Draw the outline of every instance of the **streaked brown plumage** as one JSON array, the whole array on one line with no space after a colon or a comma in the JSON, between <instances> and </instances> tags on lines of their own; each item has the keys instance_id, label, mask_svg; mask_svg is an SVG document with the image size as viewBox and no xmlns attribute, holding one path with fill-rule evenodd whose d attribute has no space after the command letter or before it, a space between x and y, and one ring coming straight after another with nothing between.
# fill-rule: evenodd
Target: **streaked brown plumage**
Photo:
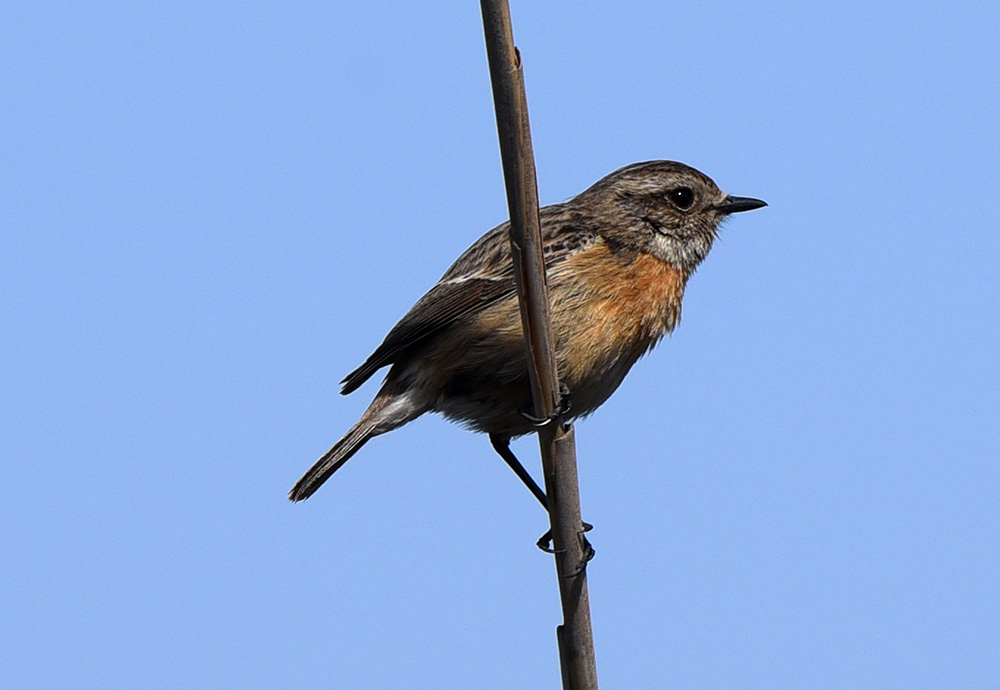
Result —
<instances>
[{"instance_id":1,"label":"streaked brown plumage","mask_svg":"<svg viewBox=\"0 0 1000 690\"><path fill-rule=\"evenodd\" d=\"M720 223L729 213L764 207L762 200L727 196L705 175L683 164L666 160L632 164L607 176L570 201L541 209L541 227L559 377L571 393L571 417L589 415L615 391L633 364L678 324L686 281L709 251ZM302 477L289 494L293 502L307 498L369 439L398 427L426 412L436 412L486 434L501 453L510 439L535 429L522 413L532 406L506 223L485 234L457 259L435 286L412 307L371 356L343 380L342 394L351 393L380 368L391 365L383 385L361 419Z\"/></svg>"}]
</instances>

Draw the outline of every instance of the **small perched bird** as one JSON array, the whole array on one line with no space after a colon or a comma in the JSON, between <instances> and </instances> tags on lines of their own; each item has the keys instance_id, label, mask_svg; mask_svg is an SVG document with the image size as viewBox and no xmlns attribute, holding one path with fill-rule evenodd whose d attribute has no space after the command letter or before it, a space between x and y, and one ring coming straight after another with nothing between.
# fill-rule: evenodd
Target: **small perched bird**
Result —
<instances>
[{"instance_id":1,"label":"small perched bird","mask_svg":"<svg viewBox=\"0 0 1000 690\"><path fill-rule=\"evenodd\" d=\"M608 175L568 202L541 208L540 217L553 338L560 380L569 391L568 417L589 415L616 390L634 363L678 324L686 281L709 252L721 222L730 214L767 206L762 200L726 195L707 175L671 160L635 163ZM535 431L528 371L508 237L509 222L486 233L461 255L432 288L404 316L367 360L343 380L342 395L354 391L383 366L391 366L382 386L358 422L305 473L288 494L292 502L307 499L371 438L397 428L427 412L437 412L474 430L489 434L492 445L545 506L545 496L510 452L509 439Z\"/></svg>"}]
</instances>

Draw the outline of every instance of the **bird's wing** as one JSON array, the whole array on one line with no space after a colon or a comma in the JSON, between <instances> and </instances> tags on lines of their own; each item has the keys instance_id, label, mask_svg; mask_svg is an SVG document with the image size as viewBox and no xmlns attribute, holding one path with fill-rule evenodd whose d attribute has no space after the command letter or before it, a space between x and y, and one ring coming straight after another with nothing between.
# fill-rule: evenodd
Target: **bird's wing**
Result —
<instances>
[{"instance_id":1,"label":"bird's wing","mask_svg":"<svg viewBox=\"0 0 1000 690\"><path fill-rule=\"evenodd\" d=\"M481 311L493 303L513 294L515 290L508 235L508 223L504 223L484 235L456 260L435 286L416 303L388 334L382 343L365 362L342 381L342 394L347 394L358 388L380 368L396 361L400 354L412 346L464 316ZM597 241L597 233L583 229L564 204L542 208L543 253L545 266L548 270Z\"/></svg>"},{"instance_id":2,"label":"bird's wing","mask_svg":"<svg viewBox=\"0 0 1000 690\"><path fill-rule=\"evenodd\" d=\"M402 319L390 331L382 343L362 365L348 375L342 382L342 394L348 394L360 386L378 369L395 361L400 353L467 314L481 311L494 302L515 292L513 275L485 278L467 278L438 283L416 303Z\"/></svg>"}]
</instances>

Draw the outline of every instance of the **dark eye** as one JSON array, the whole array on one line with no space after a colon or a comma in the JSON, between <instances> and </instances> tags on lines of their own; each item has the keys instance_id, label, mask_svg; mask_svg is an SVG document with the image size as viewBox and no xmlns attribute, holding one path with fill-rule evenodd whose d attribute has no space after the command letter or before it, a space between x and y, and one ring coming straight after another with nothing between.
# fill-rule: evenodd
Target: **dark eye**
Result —
<instances>
[{"instance_id":1,"label":"dark eye","mask_svg":"<svg viewBox=\"0 0 1000 690\"><path fill-rule=\"evenodd\" d=\"M689 188L685 187L681 187L668 191L668 197L673 204L679 209L683 211L687 211L693 206L695 199L694 192Z\"/></svg>"}]
</instances>

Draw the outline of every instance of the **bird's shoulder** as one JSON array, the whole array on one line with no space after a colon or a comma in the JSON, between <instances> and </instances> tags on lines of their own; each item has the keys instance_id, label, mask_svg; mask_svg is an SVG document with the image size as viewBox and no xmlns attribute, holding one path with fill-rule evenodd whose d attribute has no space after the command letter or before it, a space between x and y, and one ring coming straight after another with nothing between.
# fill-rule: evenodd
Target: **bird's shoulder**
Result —
<instances>
[{"instance_id":1,"label":"bird's shoulder","mask_svg":"<svg viewBox=\"0 0 1000 690\"><path fill-rule=\"evenodd\" d=\"M587 214L570 204L558 204L541 208L540 219L544 261L547 269L564 261L598 242L601 238L597 226ZM504 280L512 277L513 271L510 249L509 231L510 225L509 221L494 228L482 236L461 255L456 260L440 279L440 283L466 280L471 278Z\"/></svg>"}]
</instances>

